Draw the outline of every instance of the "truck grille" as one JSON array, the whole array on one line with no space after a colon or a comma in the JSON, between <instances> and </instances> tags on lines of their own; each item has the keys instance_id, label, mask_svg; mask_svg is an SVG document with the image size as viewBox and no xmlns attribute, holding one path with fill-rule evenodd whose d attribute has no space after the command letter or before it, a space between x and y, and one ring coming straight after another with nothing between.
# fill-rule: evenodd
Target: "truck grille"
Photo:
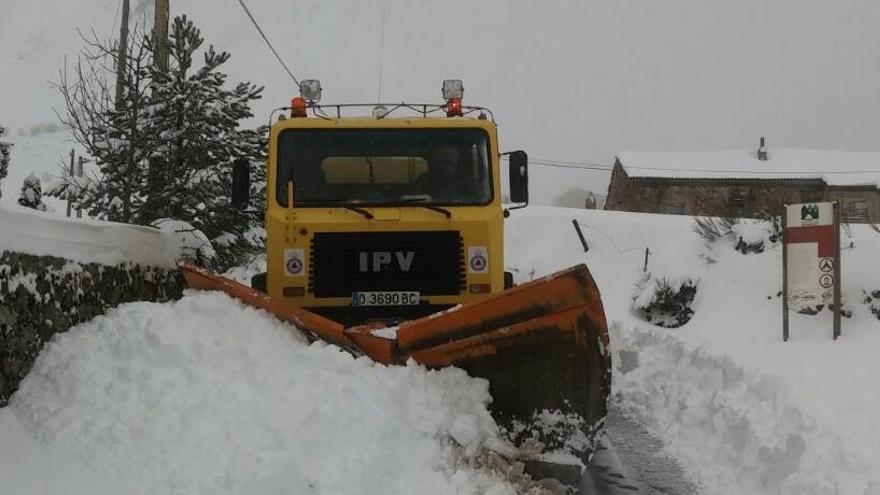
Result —
<instances>
[{"instance_id":1,"label":"truck grille","mask_svg":"<svg viewBox=\"0 0 880 495\"><path fill-rule=\"evenodd\" d=\"M457 295L465 288L463 241L457 231L430 231L424 232L315 233L311 245L309 283L309 291L317 297L350 297L354 291L395 291L409 290L418 291L423 295Z\"/></svg>"}]
</instances>

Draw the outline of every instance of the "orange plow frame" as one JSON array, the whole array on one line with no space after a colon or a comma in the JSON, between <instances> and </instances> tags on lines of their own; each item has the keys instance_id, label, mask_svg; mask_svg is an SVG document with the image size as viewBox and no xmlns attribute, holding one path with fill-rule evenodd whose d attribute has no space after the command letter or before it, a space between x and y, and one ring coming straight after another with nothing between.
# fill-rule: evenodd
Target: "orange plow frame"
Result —
<instances>
[{"instance_id":1,"label":"orange plow frame","mask_svg":"<svg viewBox=\"0 0 880 495\"><path fill-rule=\"evenodd\" d=\"M605 415L611 381L609 340L605 316L599 291L587 267L582 264L513 288L478 302L402 323L397 327L396 338L376 335L383 324L372 323L346 328L336 322L195 266L186 264L181 267L190 288L223 291L249 305L264 309L313 336L384 364L404 364L409 358L428 367L458 366L474 376L488 378L493 401L491 410L500 424L507 425L529 421L535 414L545 410L574 414L583 419L582 431L591 437Z\"/></svg>"}]
</instances>

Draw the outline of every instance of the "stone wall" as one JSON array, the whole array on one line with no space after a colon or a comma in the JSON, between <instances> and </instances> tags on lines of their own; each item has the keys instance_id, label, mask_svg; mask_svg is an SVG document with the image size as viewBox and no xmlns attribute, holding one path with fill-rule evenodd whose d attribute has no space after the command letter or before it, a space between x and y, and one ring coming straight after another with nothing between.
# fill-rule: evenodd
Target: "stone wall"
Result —
<instances>
[{"instance_id":1,"label":"stone wall","mask_svg":"<svg viewBox=\"0 0 880 495\"><path fill-rule=\"evenodd\" d=\"M181 297L184 282L178 271L172 268L160 268L130 264L107 266L93 263L82 264L55 257L29 255L3 251L0 255L0 407L4 406L30 368L41 348L55 333L62 332L77 324L88 320L119 304L134 301L165 301Z\"/></svg>"},{"instance_id":2,"label":"stone wall","mask_svg":"<svg viewBox=\"0 0 880 495\"><path fill-rule=\"evenodd\" d=\"M747 218L781 214L783 205L805 202L839 200L845 213L850 205L864 206L867 211L865 216L852 219L854 223L880 219L880 194L875 187L826 187L823 181L810 179L782 180L747 180L630 178L619 163L614 166L605 210L655 213L682 214L697 216L723 216L728 215Z\"/></svg>"}]
</instances>

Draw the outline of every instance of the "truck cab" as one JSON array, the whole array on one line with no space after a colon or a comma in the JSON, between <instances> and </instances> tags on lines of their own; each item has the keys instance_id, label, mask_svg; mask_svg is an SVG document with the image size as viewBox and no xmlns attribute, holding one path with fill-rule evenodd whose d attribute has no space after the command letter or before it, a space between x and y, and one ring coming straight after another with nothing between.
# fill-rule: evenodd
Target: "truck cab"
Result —
<instances>
[{"instance_id":1,"label":"truck cab","mask_svg":"<svg viewBox=\"0 0 880 495\"><path fill-rule=\"evenodd\" d=\"M402 105L374 108L371 116L342 116L358 105L319 105L313 100L293 99L290 118L282 117L271 125L269 139L265 222L267 234L267 271L262 291L347 325L376 320L415 319L456 305L474 302L505 289L503 231L504 209L502 205L501 162L496 125L485 109L473 110L477 117L468 117L459 97L450 97L445 105ZM510 157L512 190L527 191L526 156L522 151ZM527 194L512 199L527 202Z\"/></svg>"}]
</instances>

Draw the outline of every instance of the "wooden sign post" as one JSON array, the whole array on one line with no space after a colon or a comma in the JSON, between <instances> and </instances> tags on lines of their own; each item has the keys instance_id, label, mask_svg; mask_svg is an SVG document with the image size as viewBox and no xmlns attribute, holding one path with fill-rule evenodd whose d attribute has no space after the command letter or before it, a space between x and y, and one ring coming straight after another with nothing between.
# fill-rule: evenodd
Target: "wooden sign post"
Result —
<instances>
[{"instance_id":1,"label":"wooden sign post","mask_svg":"<svg viewBox=\"0 0 880 495\"><path fill-rule=\"evenodd\" d=\"M782 221L783 231L783 338L786 342L789 337L789 321L788 314L790 306L812 306L829 305L833 310L834 317L833 340L840 336L841 297L840 243L839 234L840 214L838 202L785 205Z\"/></svg>"}]
</instances>

